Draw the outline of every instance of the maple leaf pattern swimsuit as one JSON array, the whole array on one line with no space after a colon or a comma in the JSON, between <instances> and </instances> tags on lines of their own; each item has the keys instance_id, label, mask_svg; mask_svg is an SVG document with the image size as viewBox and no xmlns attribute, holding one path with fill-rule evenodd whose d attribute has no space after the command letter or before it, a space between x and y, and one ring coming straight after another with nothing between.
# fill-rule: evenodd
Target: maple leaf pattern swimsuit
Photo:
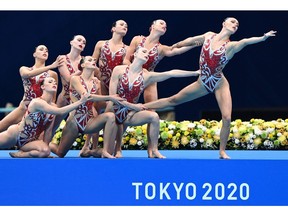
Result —
<instances>
[{"instance_id":1,"label":"maple leaf pattern swimsuit","mask_svg":"<svg viewBox=\"0 0 288 216\"><path fill-rule=\"evenodd\" d=\"M70 104L70 93L69 89L70 87L70 83L65 81L61 81L63 82L64 94L64 98L66 99L66 103L69 104ZM76 74L76 71L73 66L68 56L69 55L65 55L66 59L66 63L70 76L74 74L75 72Z\"/></svg>"},{"instance_id":2,"label":"maple leaf pattern swimsuit","mask_svg":"<svg viewBox=\"0 0 288 216\"><path fill-rule=\"evenodd\" d=\"M54 116L54 115L41 112L42 111L34 112L32 113L27 110L25 115L23 118L24 122L24 126L20 125L20 130L17 139L17 143L16 145L20 148L26 144L33 141L37 140L42 132L50 125L53 120Z\"/></svg>"},{"instance_id":3,"label":"maple leaf pattern swimsuit","mask_svg":"<svg viewBox=\"0 0 288 216\"><path fill-rule=\"evenodd\" d=\"M155 46L150 49L148 54L149 58L148 60L142 67L148 70L149 71L154 71L154 70L157 65L163 58L163 56L161 57L158 52L158 48L161 44L158 42ZM146 42L146 37L143 37L140 43L139 43L138 47L143 47L144 49L145 40Z\"/></svg>"},{"instance_id":4,"label":"maple leaf pattern swimsuit","mask_svg":"<svg viewBox=\"0 0 288 216\"><path fill-rule=\"evenodd\" d=\"M40 74L39 75L27 78L22 78L23 85L24 89L24 93L23 100L26 107L27 108L32 99L39 97L42 95L41 83L46 77L50 77L50 75L48 72L44 72ZM33 67L29 69L33 71Z\"/></svg>"},{"instance_id":5,"label":"maple leaf pattern swimsuit","mask_svg":"<svg viewBox=\"0 0 288 216\"><path fill-rule=\"evenodd\" d=\"M140 72L136 79L132 82L131 81L130 83L128 71L129 73L129 66L128 66L123 74L119 79L118 85L117 88L117 93L120 97L125 99L130 103L137 103L141 94L143 93L144 87L144 82L143 71ZM131 110L130 109L126 107L121 105L115 104L114 107L114 112L116 117L116 121L118 124L122 124L126 119L128 114Z\"/></svg>"},{"instance_id":6,"label":"maple leaf pattern swimsuit","mask_svg":"<svg viewBox=\"0 0 288 216\"><path fill-rule=\"evenodd\" d=\"M121 65L126 54L126 51L124 43L122 47L116 52L112 52L109 46L109 41L106 41L104 45L102 46L100 55L99 59L100 65L99 63L99 68L101 75L101 79L103 82L106 88L109 89L109 84L111 76L112 73L114 68L119 65Z\"/></svg>"},{"instance_id":7,"label":"maple leaf pattern swimsuit","mask_svg":"<svg viewBox=\"0 0 288 216\"><path fill-rule=\"evenodd\" d=\"M212 50L211 43L216 34L214 34L211 38L206 40L203 45L201 51L199 63L201 71L200 78L200 79L202 83L209 93L213 93L218 84L222 78L223 74L222 70L225 67L229 60L226 55L226 46L229 41L226 41L221 47L214 51Z\"/></svg>"},{"instance_id":8,"label":"maple leaf pattern swimsuit","mask_svg":"<svg viewBox=\"0 0 288 216\"><path fill-rule=\"evenodd\" d=\"M78 128L79 133L83 133L89 120L93 117L93 101L87 101L86 103L79 105L79 107L75 110L74 117L75 120ZM89 91L88 87L85 82L81 75L80 77L81 83L82 85L88 93L92 94L96 94L97 90L96 84L96 80L94 78L91 90ZM80 100L81 96L76 90L72 89L70 91L73 96Z\"/></svg>"}]
</instances>

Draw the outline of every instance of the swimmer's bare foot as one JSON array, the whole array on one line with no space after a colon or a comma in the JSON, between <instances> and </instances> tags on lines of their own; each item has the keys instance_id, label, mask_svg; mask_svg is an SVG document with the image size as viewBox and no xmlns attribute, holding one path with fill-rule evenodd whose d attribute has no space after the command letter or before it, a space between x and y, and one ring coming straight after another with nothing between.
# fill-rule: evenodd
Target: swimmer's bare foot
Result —
<instances>
[{"instance_id":1,"label":"swimmer's bare foot","mask_svg":"<svg viewBox=\"0 0 288 216\"><path fill-rule=\"evenodd\" d=\"M9 155L13 158L17 158L17 152L9 152Z\"/></svg>"},{"instance_id":2,"label":"swimmer's bare foot","mask_svg":"<svg viewBox=\"0 0 288 216\"><path fill-rule=\"evenodd\" d=\"M123 156L122 155L122 151L120 150L121 151L117 151L115 155L116 158L122 158Z\"/></svg>"},{"instance_id":3,"label":"swimmer's bare foot","mask_svg":"<svg viewBox=\"0 0 288 216\"><path fill-rule=\"evenodd\" d=\"M102 157L103 149L101 148L98 148L90 150L90 155L94 157L95 158L101 158Z\"/></svg>"},{"instance_id":4,"label":"swimmer's bare foot","mask_svg":"<svg viewBox=\"0 0 288 216\"><path fill-rule=\"evenodd\" d=\"M104 158L116 158L114 156L110 154L106 151L103 150L102 153L101 157Z\"/></svg>"},{"instance_id":5,"label":"swimmer's bare foot","mask_svg":"<svg viewBox=\"0 0 288 216\"><path fill-rule=\"evenodd\" d=\"M220 151L219 158L220 159L231 159L226 153L225 151Z\"/></svg>"},{"instance_id":6,"label":"swimmer's bare foot","mask_svg":"<svg viewBox=\"0 0 288 216\"><path fill-rule=\"evenodd\" d=\"M29 155L28 157L26 152L25 154L23 151L20 151L16 152L9 152L9 155L13 158L28 158L29 157L30 159ZM48 158L56 158L54 156L50 155L48 156L46 157Z\"/></svg>"},{"instance_id":7,"label":"swimmer's bare foot","mask_svg":"<svg viewBox=\"0 0 288 216\"><path fill-rule=\"evenodd\" d=\"M162 159L167 157L165 156L164 156L157 150L153 150L155 151L150 152L152 151L148 151L148 158L159 158Z\"/></svg>"},{"instance_id":8,"label":"swimmer's bare foot","mask_svg":"<svg viewBox=\"0 0 288 216\"><path fill-rule=\"evenodd\" d=\"M89 147L85 147L85 145L81 150L79 154L80 157L90 157L91 156Z\"/></svg>"},{"instance_id":9,"label":"swimmer's bare foot","mask_svg":"<svg viewBox=\"0 0 288 216\"><path fill-rule=\"evenodd\" d=\"M9 152L9 155L13 158L22 158L26 156L23 156L23 154L24 152L20 150L17 152Z\"/></svg>"}]
</instances>

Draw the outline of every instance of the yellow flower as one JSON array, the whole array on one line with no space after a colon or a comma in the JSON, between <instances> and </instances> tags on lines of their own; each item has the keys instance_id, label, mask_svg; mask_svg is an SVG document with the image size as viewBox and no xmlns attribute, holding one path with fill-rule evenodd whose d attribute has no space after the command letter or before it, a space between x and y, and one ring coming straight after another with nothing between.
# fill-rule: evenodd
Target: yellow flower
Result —
<instances>
[{"instance_id":1,"label":"yellow flower","mask_svg":"<svg viewBox=\"0 0 288 216\"><path fill-rule=\"evenodd\" d=\"M241 125L238 130L241 135L247 132L247 130L246 126L242 125Z\"/></svg>"},{"instance_id":2,"label":"yellow flower","mask_svg":"<svg viewBox=\"0 0 288 216\"><path fill-rule=\"evenodd\" d=\"M172 143L172 148L177 149L175 148L179 148L179 142L176 138L175 140L175 137L173 137L172 141L171 145Z\"/></svg>"},{"instance_id":3,"label":"yellow flower","mask_svg":"<svg viewBox=\"0 0 288 216\"><path fill-rule=\"evenodd\" d=\"M240 139L238 138L240 138L240 134L241 133L237 132L233 134L234 138Z\"/></svg>"},{"instance_id":4,"label":"yellow flower","mask_svg":"<svg viewBox=\"0 0 288 216\"><path fill-rule=\"evenodd\" d=\"M55 144L59 144L59 142L55 136L54 136L51 142Z\"/></svg>"},{"instance_id":5,"label":"yellow flower","mask_svg":"<svg viewBox=\"0 0 288 216\"><path fill-rule=\"evenodd\" d=\"M283 124L281 123L276 123L276 125L275 125L277 129L283 128Z\"/></svg>"},{"instance_id":6,"label":"yellow flower","mask_svg":"<svg viewBox=\"0 0 288 216\"><path fill-rule=\"evenodd\" d=\"M63 133L57 132L59 133L56 133L55 137L58 139L60 139L62 134Z\"/></svg>"},{"instance_id":7,"label":"yellow flower","mask_svg":"<svg viewBox=\"0 0 288 216\"><path fill-rule=\"evenodd\" d=\"M185 136L184 135L181 139L181 144L185 146L186 145L190 142L189 141L187 137Z\"/></svg>"},{"instance_id":8,"label":"yellow flower","mask_svg":"<svg viewBox=\"0 0 288 216\"><path fill-rule=\"evenodd\" d=\"M62 120L59 126L60 129L63 129L66 123L66 121L64 120Z\"/></svg>"},{"instance_id":9,"label":"yellow flower","mask_svg":"<svg viewBox=\"0 0 288 216\"><path fill-rule=\"evenodd\" d=\"M200 122L202 125L206 125L205 124L207 120L205 119L201 119Z\"/></svg>"},{"instance_id":10,"label":"yellow flower","mask_svg":"<svg viewBox=\"0 0 288 216\"><path fill-rule=\"evenodd\" d=\"M87 134L84 134L83 137L84 140L88 139L87 138Z\"/></svg>"},{"instance_id":11,"label":"yellow flower","mask_svg":"<svg viewBox=\"0 0 288 216\"><path fill-rule=\"evenodd\" d=\"M147 128L147 124L143 124L145 125L142 125L141 129L142 127L142 130L145 130L146 132Z\"/></svg>"},{"instance_id":12,"label":"yellow flower","mask_svg":"<svg viewBox=\"0 0 288 216\"><path fill-rule=\"evenodd\" d=\"M220 136L218 135L214 135L213 137L214 141L220 141Z\"/></svg>"},{"instance_id":13,"label":"yellow flower","mask_svg":"<svg viewBox=\"0 0 288 216\"><path fill-rule=\"evenodd\" d=\"M282 145L286 139L287 138L283 135L282 135L278 137L278 139L281 143Z\"/></svg>"},{"instance_id":14,"label":"yellow flower","mask_svg":"<svg viewBox=\"0 0 288 216\"><path fill-rule=\"evenodd\" d=\"M98 140L99 142L103 142L103 137L99 137Z\"/></svg>"},{"instance_id":15,"label":"yellow flower","mask_svg":"<svg viewBox=\"0 0 288 216\"><path fill-rule=\"evenodd\" d=\"M179 127L181 131L187 131L188 127L188 124L185 122L181 122L180 126Z\"/></svg>"},{"instance_id":16,"label":"yellow flower","mask_svg":"<svg viewBox=\"0 0 288 216\"><path fill-rule=\"evenodd\" d=\"M242 124L242 120L241 119L237 119L236 118L235 123L238 127Z\"/></svg>"},{"instance_id":17,"label":"yellow flower","mask_svg":"<svg viewBox=\"0 0 288 216\"><path fill-rule=\"evenodd\" d=\"M250 135L248 134L244 136L244 138L245 142L249 142L250 138Z\"/></svg>"},{"instance_id":18,"label":"yellow flower","mask_svg":"<svg viewBox=\"0 0 288 216\"><path fill-rule=\"evenodd\" d=\"M129 144L134 145L138 144L137 143L137 139L136 139L132 137L129 141Z\"/></svg>"},{"instance_id":19,"label":"yellow flower","mask_svg":"<svg viewBox=\"0 0 288 216\"><path fill-rule=\"evenodd\" d=\"M287 145L288 143L287 139L285 140L280 144L283 146Z\"/></svg>"},{"instance_id":20,"label":"yellow flower","mask_svg":"<svg viewBox=\"0 0 288 216\"><path fill-rule=\"evenodd\" d=\"M262 141L260 137L256 137L258 138L255 138L253 143L258 146L259 145L263 142Z\"/></svg>"},{"instance_id":21,"label":"yellow flower","mask_svg":"<svg viewBox=\"0 0 288 216\"><path fill-rule=\"evenodd\" d=\"M268 137L270 140L274 140L276 135L276 134L277 133L273 132L269 134Z\"/></svg>"}]
</instances>

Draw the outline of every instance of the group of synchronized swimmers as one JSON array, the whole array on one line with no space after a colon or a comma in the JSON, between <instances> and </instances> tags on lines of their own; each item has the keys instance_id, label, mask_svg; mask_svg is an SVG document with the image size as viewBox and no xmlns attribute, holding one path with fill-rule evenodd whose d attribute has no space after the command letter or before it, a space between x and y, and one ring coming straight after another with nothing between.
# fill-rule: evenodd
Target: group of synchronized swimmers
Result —
<instances>
[{"instance_id":1,"label":"group of synchronized swimmers","mask_svg":"<svg viewBox=\"0 0 288 216\"><path fill-rule=\"evenodd\" d=\"M264 41L270 37L275 36L276 32L272 30L258 37L251 37L236 41L230 41L230 37L238 30L239 24L237 18L229 17L223 21L220 33L208 32L201 35L190 37L171 46L160 44L160 37L166 33L167 27L165 20L158 19L152 22L149 36L135 36L129 45L124 44L123 39L128 30L128 24L123 20L118 20L112 24L112 37L107 40L97 41L92 56L80 56L86 45L86 38L82 35L75 35L70 42L71 48L69 53L65 55L59 55L53 63L46 66L45 63L48 58L48 48L44 45L37 46L33 54L36 63L31 67L22 66L19 71L23 82L24 90L24 95L18 107L0 121L0 148L5 149L17 146L18 152L10 152L11 157L51 157L51 152L60 157L65 157L80 132L87 135L87 139L80 153L80 157L88 157L117 158L122 157L121 145L123 132L130 126L147 124L147 131L148 145L147 150L149 158L166 158L158 151L159 119L156 109L174 106L190 101L211 93L215 95L222 115L222 125L220 133L220 140L219 159L230 159L225 150L230 130L232 103L229 84L223 73L223 69L232 57L246 46ZM155 67L165 57L170 57L181 54L202 45L199 62L199 67L194 71L173 69L169 71L156 72ZM197 80L170 97L158 99L157 88L157 83L175 77L189 77L198 76ZM52 139L63 118L66 122L59 144L52 143ZM104 134L103 148L98 147L98 140L99 132L103 129ZM57 96L58 77L62 85L62 91ZM143 92L144 103L138 102ZM57 68L59 73L52 71Z\"/></svg>"}]
</instances>

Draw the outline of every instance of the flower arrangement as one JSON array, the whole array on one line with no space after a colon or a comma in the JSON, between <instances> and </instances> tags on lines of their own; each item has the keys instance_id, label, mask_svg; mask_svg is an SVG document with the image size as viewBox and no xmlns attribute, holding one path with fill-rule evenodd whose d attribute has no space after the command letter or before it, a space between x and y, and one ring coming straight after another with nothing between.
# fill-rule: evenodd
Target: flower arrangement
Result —
<instances>
[{"instance_id":1,"label":"flower arrangement","mask_svg":"<svg viewBox=\"0 0 288 216\"><path fill-rule=\"evenodd\" d=\"M199 121L180 121L182 122L160 120L159 143L158 149L163 150L174 150L178 149L182 150L187 149L212 150L219 149L220 139L220 132L222 124L222 121L209 120L202 119ZM229 150L254 150L258 149L262 150L279 149L288 149L288 120L279 119L271 121L265 121L261 119L252 119L249 121L243 121L240 119L231 122L230 132L226 149ZM128 150L128 149L141 150L147 149L147 124L140 126L128 127L124 133L122 142L124 146L121 148ZM73 144L72 149L81 149L86 140L86 135L80 134ZM59 143L65 122L64 120L56 132L52 142ZM103 145L103 131L100 131L99 136L99 145Z\"/></svg>"}]
</instances>

